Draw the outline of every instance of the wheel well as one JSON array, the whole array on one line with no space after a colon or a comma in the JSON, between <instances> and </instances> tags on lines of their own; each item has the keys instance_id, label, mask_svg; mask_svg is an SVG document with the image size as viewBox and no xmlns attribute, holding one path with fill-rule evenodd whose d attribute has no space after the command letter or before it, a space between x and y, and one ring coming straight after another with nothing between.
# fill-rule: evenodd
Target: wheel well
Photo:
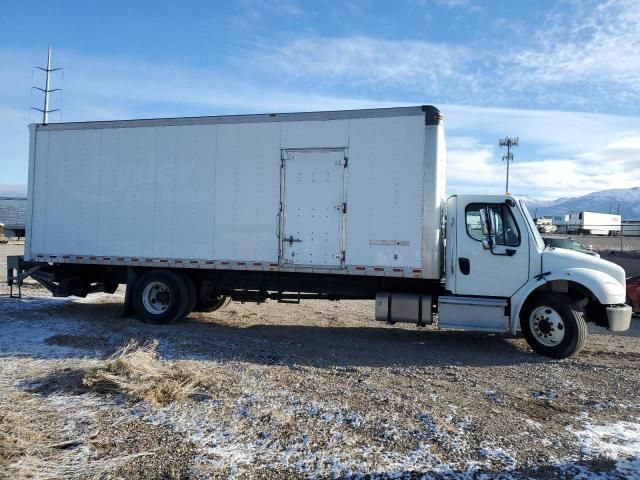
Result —
<instances>
[{"instance_id":1,"label":"wheel well","mask_svg":"<svg viewBox=\"0 0 640 480\"><path fill-rule=\"evenodd\" d=\"M571 299L572 303L581 307L585 314L586 320L606 327L608 324L605 308L590 290L583 285L574 281L564 280L552 280L542 285L531 292L523 304L521 311L525 309L526 305L535 294L541 292L555 292L565 294Z\"/></svg>"}]
</instances>

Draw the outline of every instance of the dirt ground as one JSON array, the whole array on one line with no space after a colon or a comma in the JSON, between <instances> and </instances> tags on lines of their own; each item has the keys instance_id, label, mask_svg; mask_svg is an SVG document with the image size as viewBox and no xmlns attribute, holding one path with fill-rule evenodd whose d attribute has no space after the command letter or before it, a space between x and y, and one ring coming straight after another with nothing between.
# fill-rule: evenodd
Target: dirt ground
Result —
<instances>
[{"instance_id":1,"label":"dirt ground","mask_svg":"<svg viewBox=\"0 0 640 480\"><path fill-rule=\"evenodd\" d=\"M153 326L119 315L124 291L80 299L54 299L36 285L26 286L23 300L6 298L4 256L21 252L22 245L0 245L0 474L0 478L102 478L106 479L257 478L640 478L640 319L635 319L630 332L616 336L594 326L584 352L562 362L534 355L522 339L381 323L373 320L373 301L336 302L308 301L300 305L232 303L219 312L192 315L181 325Z\"/></svg>"}]
</instances>

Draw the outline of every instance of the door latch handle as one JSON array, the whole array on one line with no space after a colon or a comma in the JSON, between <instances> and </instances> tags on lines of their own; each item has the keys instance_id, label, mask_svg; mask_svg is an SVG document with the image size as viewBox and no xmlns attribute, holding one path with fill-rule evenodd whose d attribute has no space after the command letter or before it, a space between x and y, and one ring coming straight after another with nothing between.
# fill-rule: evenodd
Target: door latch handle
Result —
<instances>
[{"instance_id":1,"label":"door latch handle","mask_svg":"<svg viewBox=\"0 0 640 480\"><path fill-rule=\"evenodd\" d=\"M289 242L290 247L292 245L293 245L294 242L299 242L303 241L301 239L293 238L293 237L291 234L290 237L285 239L285 241Z\"/></svg>"},{"instance_id":2,"label":"door latch handle","mask_svg":"<svg viewBox=\"0 0 640 480\"><path fill-rule=\"evenodd\" d=\"M465 275L469 275L470 271L470 261L468 258L460 257L458 260L459 266L461 273Z\"/></svg>"}]
</instances>

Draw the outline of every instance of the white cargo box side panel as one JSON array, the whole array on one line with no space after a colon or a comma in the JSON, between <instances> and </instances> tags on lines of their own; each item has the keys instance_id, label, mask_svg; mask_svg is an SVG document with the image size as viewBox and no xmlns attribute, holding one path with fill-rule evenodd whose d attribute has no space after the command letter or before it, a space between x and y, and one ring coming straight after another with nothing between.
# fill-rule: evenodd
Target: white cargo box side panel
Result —
<instances>
[{"instance_id":1,"label":"white cargo box side panel","mask_svg":"<svg viewBox=\"0 0 640 480\"><path fill-rule=\"evenodd\" d=\"M352 120L350 130L347 198L346 259L348 264L422 268L422 227L424 142L425 126L424 116L414 116L378 118ZM435 183L435 179L428 180Z\"/></svg>"},{"instance_id":2,"label":"white cargo box side panel","mask_svg":"<svg viewBox=\"0 0 640 480\"><path fill-rule=\"evenodd\" d=\"M175 234L173 247L174 257L194 259L215 258L214 246L215 210L215 190L211 188L215 180L215 176L217 161L215 150L217 134L217 125L196 125L180 127L182 133L178 138L177 151L184 153L178 157L176 184L179 192L176 199ZM179 257L186 245L189 246L189 256Z\"/></svg>"},{"instance_id":3,"label":"white cargo box side panel","mask_svg":"<svg viewBox=\"0 0 640 480\"><path fill-rule=\"evenodd\" d=\"M181 127L160 127L43 131L37 133L38 152L36 156L33 221L34 228L31 238L31 252L38 254L143 257L168 257L174 255L184 258L203 258L213 254L213 223L202 216L213 216L215 125Z\"/></svg>"},{"instance_id":4,"label":"white cargo box side panel","mask_svg":"<svg viewBox=\"0 0 640 480\"><path fill-rule=\"evenodd\" d=\"M326 121L308 121L282 122L282 132L281 149L307 149L330 148L343 148L348 146L349 140L349 133L350 123L354 120L330 120Z\"/></svg>"},{"instance_id":5,"label":"white cargo box side panel","mask_svg":"<svg viewBox=\"0 0 640 480\"><path fill-rule=\"evenodd\" d=\"M26 219L27 224L26 228L25 253L25 257L28 261L32 259L32 252L43 252L46 240L46 225L45 221L46 207L46 179L47 175L46 170L48 163L48 140L49 132L42 132L36 135L36 128L34 124L30 128L30 144L33 150L30 154L30 171L27 214Z\"/></svg>"},{"instance_id":6,"label":"white cargo box side panel","mask_svg":"<svg viewBox=\"0 0 640 480\"><path fill-rule=\"evenodd\" d=\"M215 212L215 258L223 260L277 262L278 258L277 217L280 199L280 124L274 123L219 124L216 149L216 176L214 189L216 193Z\"/></svg>"},{"instance_id":7,"label":"white cargo box side panel","mask_svg":"<svg viewBox=\"0 0 640 480\"><path fill-rule=\"evenodd\" d=\"M48 252L62 254L95 252L97 228L95 212L96 208L97 166L99 159L99 132L90 130L76 132L62 131L49 132L46 141L46 155L40 156L41 150L36 152L36 177L35 182L36 196L44 192L44 205L34 211L34 224L40 223L44 229L41 246ZM32 247L32 253L41 252L38 248Z\"/></svg>"},{"instance_id":8,"label":"white cargo box side panel","mask_svg":"<svg viewBox=\"0 0 640 480\"><path fill-rule=\"evenodd\" d=\"M213 234L215 159L216 125L194 125L162 127L157 129L157 149L153 189L155 196L150 213L153 219L152 232L152 258L182 258L186 259L209 258L213 256Z\"/></svg>"}]
</instances>

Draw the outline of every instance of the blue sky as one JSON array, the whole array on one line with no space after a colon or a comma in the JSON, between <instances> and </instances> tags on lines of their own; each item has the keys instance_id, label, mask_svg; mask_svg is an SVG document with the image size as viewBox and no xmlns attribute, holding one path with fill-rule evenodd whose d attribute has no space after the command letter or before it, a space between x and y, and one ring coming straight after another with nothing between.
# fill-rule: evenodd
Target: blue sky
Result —
<instances>
[{"instance_id":1,"label":"blue sky","mask_svg":"<svg viewBox=\"0 0 640 480\"><path fill-rule=\"evenodd\" d=\"M511 192L541 199L578 195L601 189L640 186L640 4L637 0L596 1L582 0L550 1L408 0L386 1L360 0L340 1L263 0L211 1L7 2L0 15L0 192L20 192L26 182L28 138L27 125L40 117L28 107L41 105L40 93L31 91L31 85L41 85L43 76L32 68L45 62L47 45L54 46L54 64L64 66L64 76L53 74L54 87L64 88L63 95L53 94L52 107L62 109L62 115L52 114L52 121L68 121L336 109L434 103L445 115L449 151L448 193L499 193L504 191L504 168L497 138L508 135L521 137L511 174Z\"/></svg>"}]
</instances>

